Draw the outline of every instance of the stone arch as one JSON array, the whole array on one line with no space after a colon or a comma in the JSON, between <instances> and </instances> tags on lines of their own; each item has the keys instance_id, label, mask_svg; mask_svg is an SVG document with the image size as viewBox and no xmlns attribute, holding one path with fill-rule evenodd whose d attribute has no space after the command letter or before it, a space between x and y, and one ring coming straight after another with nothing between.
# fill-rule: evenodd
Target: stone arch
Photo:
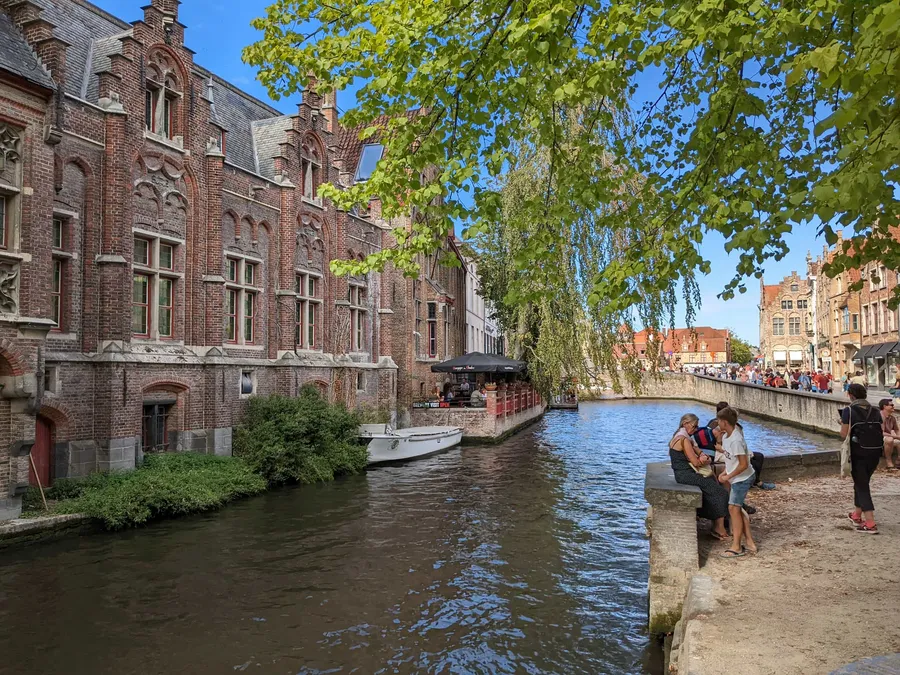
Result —
<instances>
[{"instance_id":1,"label":"stone arch","mask_svg":"<svg viewBox=\"0 0 900 675\"><path fill-rule=\"evenodd\" d=\"M20 376L25 374L26 370L26 360L17 346L7 339L2 339L0 342L0 377L5 376Z\"/></svg>"},{"instance_id":2,"label":"stone arch","mask_svg":"<svg viewBox=\"0 0 900 675\"><path fill-rule=\"evenodd\" d=\"M179 378L162 378L150 382L142 387L140 404L141 408L141 433L142 445L146 445L148 438L146 414L150 411L158 420L159 410L154 406L162 406L165 411L165 442L169 450L174 450L178 448L180 434L185 430L189 414L189 403L188 398L190 390L189 383Z\"/></svg>"},{"instance_id":3,"label":"stone arch","mask_svg":"<svg viewBox=\"0 0 900 675\"><path fill-rule=\"evenodd\" d=\"M56 441L70 440L71 434L70 420L73 414L60 402L48 403L44 402L38 411L38 415L47 419L54 424L55 438Z\"/></svg>"}]
</instances>

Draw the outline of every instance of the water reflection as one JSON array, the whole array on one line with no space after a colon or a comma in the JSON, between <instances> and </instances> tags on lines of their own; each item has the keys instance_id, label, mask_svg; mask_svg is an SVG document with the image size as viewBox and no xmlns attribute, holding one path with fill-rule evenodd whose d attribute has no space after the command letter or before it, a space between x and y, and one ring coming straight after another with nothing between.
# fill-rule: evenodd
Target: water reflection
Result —
<instances>
[{"instance_id":1,"label":"water reflection","mask_svg":"<svg viewBox=\"0 0 900 675\"><path fill-rule=\"evenodd\" d=\"M331 484L277 491L209 515L160 523L137 531L70 539L0 554L0 672L21 675L266 673L632 673L653 671L644 630L647 574L647 543L644 537L643 464L666 457L666 443L683 411L694 410L705 420L713 409L689 403L656 401L586 404L579 413L553 412L537 425L498 446L464 448L408 465L387 467ZM837 447L835 442L784 427L747 420L748 443L766 452Z\"/></svg>"}]
</instances>

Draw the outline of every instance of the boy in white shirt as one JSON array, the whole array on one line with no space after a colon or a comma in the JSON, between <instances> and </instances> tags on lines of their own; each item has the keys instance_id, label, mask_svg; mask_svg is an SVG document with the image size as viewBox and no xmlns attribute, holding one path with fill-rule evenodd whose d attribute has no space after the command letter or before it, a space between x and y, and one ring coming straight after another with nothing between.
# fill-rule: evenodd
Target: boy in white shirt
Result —
<instances>
[{"instance_id":1,"label":"boy in white shirt","mask_svg":"<svg viewBox=\"0 0 900 675\"><path fill-rule=\"evenodd\" d=\"M744 556L747 552L756 553L757 548L751 534L749 517L743 509L744 500L753 482L755 472L749 461L750 454L745 443L742 428L738 423L737 412L729 406L717 412L717 418L722 434L720 442L716 449L724 454L725 470L717 479L728 488L730 484L729 503L729 514L733 539L732 546L721 554L722 557L733 558ZM742 547L742 538L745 543Z\"/></svg>"}]
</instances>

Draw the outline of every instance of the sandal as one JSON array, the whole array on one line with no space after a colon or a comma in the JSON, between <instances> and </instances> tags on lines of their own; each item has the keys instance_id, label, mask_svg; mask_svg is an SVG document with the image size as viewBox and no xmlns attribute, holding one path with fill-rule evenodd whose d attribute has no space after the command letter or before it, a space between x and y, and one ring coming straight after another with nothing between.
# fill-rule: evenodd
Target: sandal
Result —
<instances>
[{"instance_id":1,"label":"sandal","mask_svg":"<svg viewBox=\"0 0 900 675\"><path fill-rule=\"evenodd\" d=\"M856 526L863 524L863 521L861 516L859 517L855 517L855 514L851 511L848 515L848 519Z\"/></svg>"},{"instance_id":2,"label":"sandal","mask_svg":"<svg viewBox=\"0 0 900 675\"><path fill-rule=\"evenodd\" d=\"M730 549L725 549L727 550L720 554L720 557L725 558L733 558L742 557L746 555L746 551L743 549L739 552L734 551Z\"/></svg>"},{"instance_id":3,"label":"sandal","mask_svg":"<svg viewBox=\"0 0 900 675\"><path fill-rule=\"evenodd\" d=\"M726 541L732 537L726 533L726 535L721 535L714 531L710 530L709 533L711 536L719 541Z\"/></svg>"}]
</instances>

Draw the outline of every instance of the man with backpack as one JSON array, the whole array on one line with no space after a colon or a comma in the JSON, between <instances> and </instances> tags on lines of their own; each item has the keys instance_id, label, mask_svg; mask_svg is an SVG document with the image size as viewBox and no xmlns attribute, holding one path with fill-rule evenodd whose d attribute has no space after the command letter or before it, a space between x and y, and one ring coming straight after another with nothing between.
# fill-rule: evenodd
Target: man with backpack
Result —
<instances>
[{"instance_id":1,"label":"man with backpack","mask_svg":"<svg viewBox=\"0 0 900 675\"><path fill-rule=\"evenodd\" d=\"M849 437L851 474L854 486L854 501L855 509L847 515L858 532L876 534L878 530L874 517L874 509L870 488L870 481L878 466L884 449L884 442L881 412L867 401L867 391L864 385L851 381L847 394L851 402L849 406L840 410L842 440Z\"/></svg>"}]
</instances>

